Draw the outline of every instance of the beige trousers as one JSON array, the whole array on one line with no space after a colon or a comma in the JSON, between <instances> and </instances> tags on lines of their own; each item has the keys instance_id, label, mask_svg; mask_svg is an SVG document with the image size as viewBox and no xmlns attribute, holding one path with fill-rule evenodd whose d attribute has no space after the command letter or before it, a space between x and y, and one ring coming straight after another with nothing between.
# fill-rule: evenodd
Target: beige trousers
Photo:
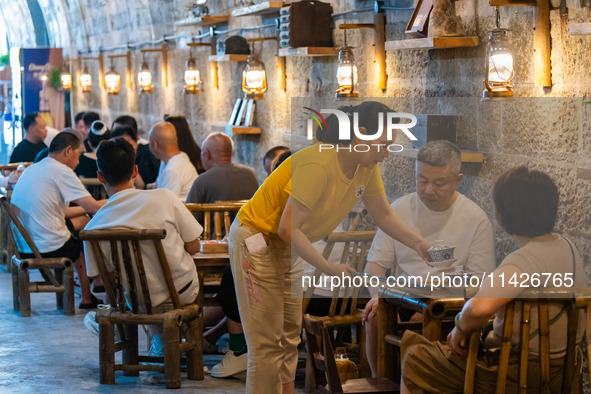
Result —
<instances>
[{"instance_id":1,"label":"beige trousers","mask_svg":"<svg viewBox=\"0 0 591 394\"><path fill-rule=\"evenodd\" d=\"M453 353L448 346L439 342L431 342L419 334L406 330L402 338L401 354L402 366L402 374L405 385L413 393L463 393L466 365L466 358ZM486 358L477 361L475 380L477 393L496 393L496 378L498 370L498 361ZM565 358L550 359L551 393L560 393L562 382L562 372ZM540 393L540 366L539 361L530 359L528 363L528 386L527 393ZM519 371L518 359L515 354L510 360L507 376L506 393L518 393ZM570 392L576 392L577 387L573 387L574 391Z\"/></svg>"},{"instance_id":2,"label":"beige trousers","mask_svg":"<svg viewBox=\"0 0 591 394\"><path fill-rule=\"evenodd\" d=\"M263 252L249 253L245 245L245 239L259 232L255 229L242 224L239 220L234 220L230 232L229 245L230 261L233 274L240 314L248 348L247 392L254 394L281 394L283 384L294 382L298 358L297 346L300 342L302 315L302 299L292 297L292 280L297 281L302 272L292 272L292 259L290 245L285 245L283 240L265 237L267 247Z\"/></svg>"}]
</instances>

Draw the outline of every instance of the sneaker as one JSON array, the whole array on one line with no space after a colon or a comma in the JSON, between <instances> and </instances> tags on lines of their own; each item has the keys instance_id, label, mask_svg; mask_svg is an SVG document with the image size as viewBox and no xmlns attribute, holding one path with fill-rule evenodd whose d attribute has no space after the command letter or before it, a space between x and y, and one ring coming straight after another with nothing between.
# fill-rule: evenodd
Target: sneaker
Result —
<instances>
[{"instance_id":1,"label":"sneaker","mask_svg":"<svg viewBox=\"0 0 591 394\"><path fill-rule=\"evenodd\" d=\"M86 314L84 318L84 326L92 333L98 337L99 335L99 325L96 321L96 312L92 311ZM114 335L115 342L119 342L120 340L119 332L115 326Z\"/></svg>"},{"instance_id":2,"label":"sneaker","mask_svg":"<svg viewBox=\"0 0 591 394\"><path fill-rule=\"evenodd\" d=\"M211 377L221 378L230 377L244 372L247 370L248 358L248 353L245 353L239 356L235 356L233 351L228 351L220 363L212 367L211 372Z\"/></svg>"},{"instance_id":3,"label":"sneaker","mask_svg":"<svg viewBox=\"0 0 591 394\"><path fill-rule=\"evenodd\" d=\"M152 357L163 357L163 351L162 334L157 334L152 337L150 349L149 350L147 356Z\"/></svg>"},{"instance_id":4,"label":"sneaker","mask_svg":"<svg viewBox=\"0 0 591 394\"><path fill-rule=\"evenodd\" d=\"M92 333L97 336L99 336L99 325L96 321L96 312L92 311L88 312L84 318L84 326Z\"/></svg>"}]
</instances>

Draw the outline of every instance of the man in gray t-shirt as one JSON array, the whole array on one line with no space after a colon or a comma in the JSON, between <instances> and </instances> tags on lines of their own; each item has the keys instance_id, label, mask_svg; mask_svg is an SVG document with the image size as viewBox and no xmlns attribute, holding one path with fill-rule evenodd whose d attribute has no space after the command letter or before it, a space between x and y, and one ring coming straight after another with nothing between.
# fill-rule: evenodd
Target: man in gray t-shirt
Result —
<instances>
[{"instance_id":1,"label":"man in gray t-shirt","mask_svg":"<svg viewBox=\"0 0 591 394\"><path fill-rule=\"evenodd\" d=\"M246 200L251 198L258 188L258 180L255 172L252 168L242 165L232 163L233 151L233 143L230 137L222 133L212 133L204 140L201 147L201 160L206 171L195 180L187 197L186 203L212 203L220 201ZM203 222L203 215L196 214L197 221Z\"/></svg>"}]
</instances>

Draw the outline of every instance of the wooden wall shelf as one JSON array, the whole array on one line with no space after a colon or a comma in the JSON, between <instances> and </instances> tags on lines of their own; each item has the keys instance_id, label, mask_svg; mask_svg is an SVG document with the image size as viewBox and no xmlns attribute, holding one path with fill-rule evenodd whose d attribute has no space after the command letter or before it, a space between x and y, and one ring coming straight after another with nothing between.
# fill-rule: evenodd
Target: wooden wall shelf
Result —
<instances>
[{"instance_id":1,"label":"wooden wall shelf","mask_svg":"<svg viewBox=\"0 0 591 394\"><path fill-rule=\"evenodd\" d=\"M221 23L226 23L230 20L228 15L206 15L200 17L190 18L176 22L175 26L183 27L194 26L199 26L216 24Z\"/></svg>"},{"instance_id":2,"label":"wooden wall shelf","mask_svg":"<svg viewBox=\"0 0 591 394\"><path fill-rule=\"evenodd\" d=\"M279 48L278 52L278 56L337 56L339 52L339 48L329 47L301 47L297 48Z\"/></svg>"},{"instance_id":3,"label":"wooden wall shelf","mask_svg":"<svg viewBox=\"0 0 591 394\"><path fill-rule=\"evenodd\" d=\"M385 44L385 50L388 51L407 50L412 49L443 49L463 47L476 47L479 41L477 36L471 36L467 37L439 37L423 38L388 41Z\"/></svg>"},{"instance_id":4,"label":"wooden wall shelf","mask_svg":"<svg viewBox=\"0 0 591 394\"><path fill-rule=\"evenodd\" d=\"M591 23L571 23L569 27L569 31L570 35L591 35Z\"/></svg>"},{"instance_id":5,"label":"wooden wall shelf","mask_svg":"<svg viewBox=\"0 0 591 394\"><path fill-rule=\"evenodd\" d=\"M259 4L254 5L237 9L232 11L231 14L233 17L237 17L277 13L279 12L280 8L287 6L292 3L288 1L266 1Z\"/></svg>"},{"instance_id":6,"label":"wooden wall shelf","mask_svg":"<svg viewBox=\"0 0 591 394\"><path fill-rule=\"evenodd\" d=\"M240 126L226 125L226 132L229 134L230 131L232 135L235 134L245 134L256 135L261 134L261 128L256 127Z\"/></svg>"},{"instance_id":7,"label":"wooden wall shelf","mask_svg":"<svg viewBox=\"0 0 591 394\"><path fill-rule=\"evenodd\" d=\"M247 61L249 55L237 54L225 54L223 55L210 55L209 58L210 61L222 62L225 61Z\"/></svg>"},{"instance_id":8,"label":"wooden wall shelf","mask_svg":"<svg viewBox=\"0 0 591 394\"><path fill-rule=\"evenodd\" d=\"M484 159L484 153L472 151L462 150L461 153L461 161L464 163L483 163ZM406 146L403 151L390 154L392 155L398 155L412 158L416 158L419 149L411 148L406 148Z\"/></svg>"}]
</instances>

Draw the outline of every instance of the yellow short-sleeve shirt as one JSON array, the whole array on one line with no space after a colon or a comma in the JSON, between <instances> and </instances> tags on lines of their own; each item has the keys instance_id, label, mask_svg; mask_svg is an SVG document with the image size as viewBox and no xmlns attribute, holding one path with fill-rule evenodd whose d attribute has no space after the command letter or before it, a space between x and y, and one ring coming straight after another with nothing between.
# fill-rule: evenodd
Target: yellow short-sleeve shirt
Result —
<instances>
[{"instance_id":1,"label":"yellow short-sleeve shirt","mask_svg":"<svg viewBox=\"0 0 591 394\"><path fill-rule=\"evenodd\" d=\"M312 243L330 234L351 210L362 196L376 196L385 193L378 164L372 168L358 166L352 179L348 179L343 173L338 163L336 149L319 151L319 146L315 145L297 152L289 158L267 178L249 202L242 207L237 217L244 224L257 229L269 236L276 236L283 211L290 195L310 210L308 218L301 229Z\"/></svg>"}]
</instances>

